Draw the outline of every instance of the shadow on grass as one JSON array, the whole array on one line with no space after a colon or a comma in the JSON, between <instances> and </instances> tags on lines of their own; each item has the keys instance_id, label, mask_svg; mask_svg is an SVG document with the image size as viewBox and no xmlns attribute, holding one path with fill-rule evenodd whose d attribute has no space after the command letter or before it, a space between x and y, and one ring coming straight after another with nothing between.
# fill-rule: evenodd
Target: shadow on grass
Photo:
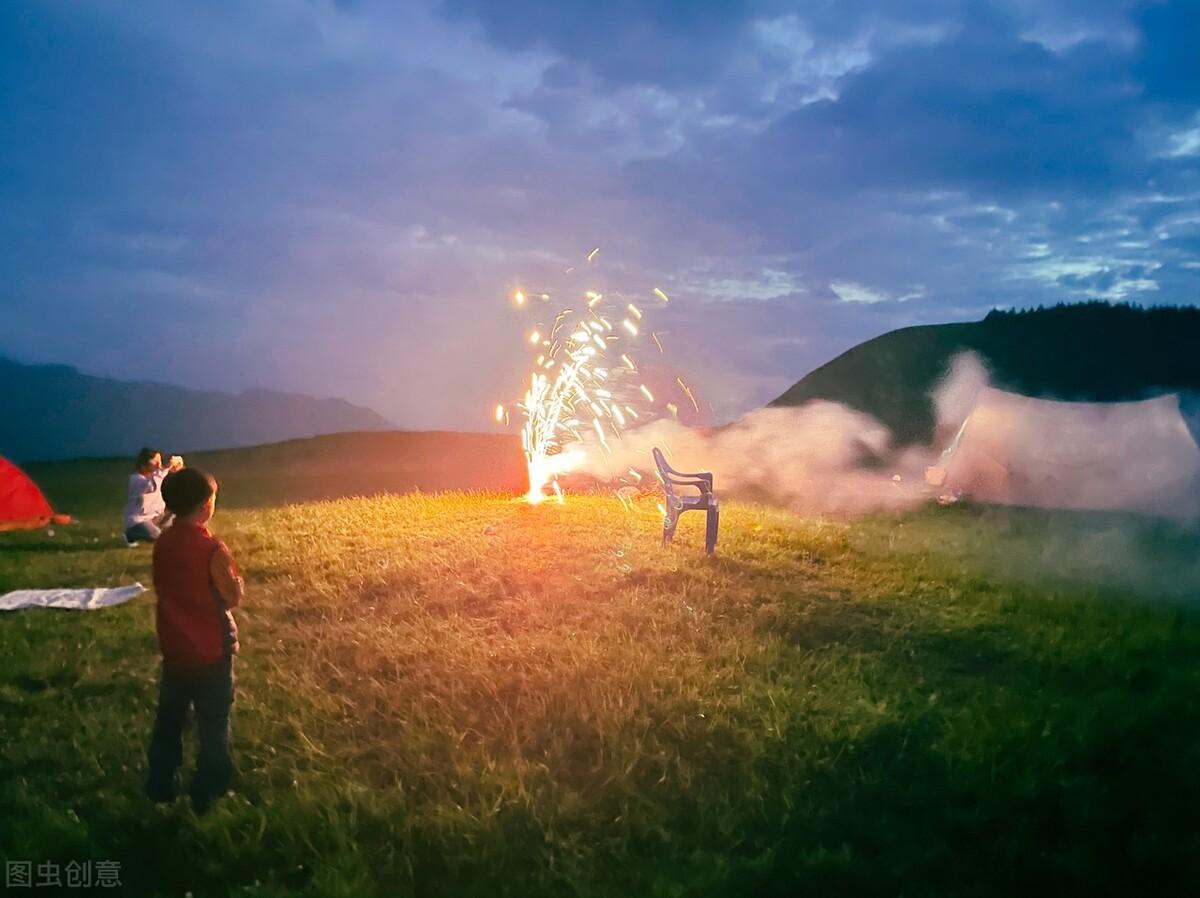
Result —
<instances>
[{"instance_id":1,"label":"shadow on grass","mask_svg":"<svg viewBox=\"0 0 1200 898\"><path fill-rule=\"evenodd\" d=\"M732 858L737 876L715 878L713 894L754 896L812 894L1012 895L1021 894L1196 894L1200 887L1200 827L1194 822L1200 802L1200 703L1195 696L1194 645L1167 646L1157 661L1117 660L1102 674L1103 656L1089 654L1051 662L977 634L910 633L892 659L894 677L921 677L931 691L930 709L908 709L856 738L831 745L830 760L811 771L799 791L785 759L776 759L772 774L779 782L759 827L740 831L736 842L751 849ZM1162 665L1188 665L1183 676L1172 678ZM880 698L903 703L901 688ZM939 689L957 696L933 705Z\"/></svg>"},{"instance_id":2,"label":"shadow on grass","mask_svg":"<svg viewBox=\"0 0 1200 898\"><path fill-rule=\"evenodd\" d=\"M1010 768L999 780L993 767L951 760L936 744L936 729L924 732L896 724L883 725L865 739L845 746L856 767L874 771L867 781L848 789L845 774L832 769L814 779L806 803L815 813L762 836L779 846L759 872L721 890L730 895L860 894L975 895L1052 894L1195 894L1200 885L1194 808L1200 796L1193 773L1197 758L1193 747L1182 759L1175 747L1193 737L1195 720L1186 726L1173 715L1149 715L1132 723L1098 722L1079 749L1049 757L1031 746L1011 745Z\"/></svg>"},{"instance_id":3,"label":"shadow on grass","mask_svg":"<svg viewBox=\"0 0 1200 898\"><path fill-rule=\"evenodd\" d=\"M872 696L889 709L857 734L814 743L813 722L798 714L772 751L748 763L738 731L681 730L678 750L700 777L688 784L659 783L656 767L642 765L623 774L655 822L631 831L613 822L622 811L624 791L596 793L574 809L513 797L497 808L487 828L456 833L407 816L404 801L420 801L421 785L362 791L362 772L347 771L347 789L298 797L292 791L293 772L268 768L245 772L240 790L272 809L262 825L284 830L305 849L299 854L284 843L242 844L230 858L182 868L175 860L178 842L193 837L182 809L164 817L135 803L116 819L91 796L77 802L86 819L110 820L92 851L123 860L123 880L140 894L163 894L169 885L203 894L219 893L231 883L262 878L276 887L322 895L310 872L320 853L371 859L370 880L356 887L359 895L518 895L597 894L761 896L832 895L1007 896L1025 894L1184 894L1200 886L1200 831L1193 820L1200 797L1200 721L1193 677L1172 674L1192 657L1195 639L1166 640L1153 655L1107 657L1098 643L1052 659L984 632L917 629L903 610L868 606L847 622L836 621L842 603L814 599L802 615L813 632L787 649L798 654L841 648L868 649L882 664L864 668ZM32 757L7 771L53 777L59 768ZM578 727L585 742L603 737L569 716L560 727Z\"/></svg>"},{"instance_id":4,"label":"shadow on grass","mask_svg":"<svg viewBox=\"0 0 1200 898\"><path fill-rule=\"evenodd\" d=\"M14 556L21 554L73 554L81 552L102 552L125 551L136 553L144 548L147 553L150 549L150 544L144 544L134 547L128 546L124 541L107 539L96 542L14 542L7 544L0 543L0 552Z\"/></svg>"}]
</instances>

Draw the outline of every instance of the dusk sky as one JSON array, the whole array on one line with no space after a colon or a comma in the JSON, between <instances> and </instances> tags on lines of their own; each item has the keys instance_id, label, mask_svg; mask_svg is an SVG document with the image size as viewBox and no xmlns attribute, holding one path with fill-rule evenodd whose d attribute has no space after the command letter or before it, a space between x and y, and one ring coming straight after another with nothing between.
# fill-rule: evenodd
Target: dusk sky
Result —
<instances>
[{"instance_id":1,"label":"dusk sky","mask_svg":"<svg viewBox=\"0 0 1200 898\"><path fill-rule=\"evenodd\" d=\"M402 2L171 2L11 0L0 5L0 350L19 361L71 363L87 373L224 390L264 387L346 398L373 407L402 426L488 429L493 402L516 397L527 369L526 318L506 300L516 286L566 295L593 285L642 297L661 286L672 303L652 308L670 360L725 419L773 398L805 373L862 340L904 325L977 319L993 306L1018 307L1095 298L1150 304L1200 303L1200 14L1196 2L1126 3L1062 0L866 2ZM562 274L600 246L594 270Z\"/></svg>"}]
</instances>

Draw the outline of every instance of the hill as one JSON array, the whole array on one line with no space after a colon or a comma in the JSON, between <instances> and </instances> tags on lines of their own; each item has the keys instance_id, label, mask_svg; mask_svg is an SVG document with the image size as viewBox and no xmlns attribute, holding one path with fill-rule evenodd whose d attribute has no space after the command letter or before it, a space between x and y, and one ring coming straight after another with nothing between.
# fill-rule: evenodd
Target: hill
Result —
<instances>
[{"instance_id":1,"label":"hill","mask_svg":"<svg viewBox=\"0 0 1200 898\"><path fill-rule=\"evenodd\" d=\"M258 444L335 432L395 429L395 425L375 412L340 399L319 399L304 395L255 389L238 394L198 391L160 383L128 382L86 375L73 368L60 365L26 365L0 357L0 396L4 397L0 426L0 453L17 461L60 459L89 456L129 456L147 443L172 452Z\"/></svg>"},{"instance_id":2,"label":"hill","mask_svg":"<svg viewBox=\"0 0 1200 898\"><path fill-rule=\"evenodd\" d=\"M869 413L891 428L899 443L927 442L933 437L934 415L930 395L956 353L973 349L989 366L995 386L1038 397L1083 401L1123 401L1172 391L1200 393L1200 309L1188 307L1143 308L1097 302L1017 312L992 311L980 322L911 327L893 331L856 346L803 378L770 404L791 407L817 398L840 402Z\"/></svg>"},{"instance_id":3,"label":"hill","mask_svg":"<svg viewBox=\"0 0 1200 898\"><path fill-rule=\"evenodd\" d=\"M452 490L524 493L528 483L520 441L513 435L427 431L341 433L251 447L188 453L186 462L212 472L220 482L221 508L244 508L355 496L372 496L385 493L436 492ZM23 465L54 505L75 516L114 523L119 520L132 460L123 457L36 462Z\"/></svg>"}]
</instances>

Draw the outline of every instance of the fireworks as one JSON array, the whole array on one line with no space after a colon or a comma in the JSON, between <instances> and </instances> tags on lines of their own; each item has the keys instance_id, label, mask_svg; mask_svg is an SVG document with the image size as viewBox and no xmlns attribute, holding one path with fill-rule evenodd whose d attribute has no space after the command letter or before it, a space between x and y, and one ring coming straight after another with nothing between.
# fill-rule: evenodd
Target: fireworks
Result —
<instances>
[{"instance_id":1,"label":"fireworks","mask_svg":"<svg viewBox=\"0 0 1200 898\"><path fill-rule=\"evenodd\" d=\"M643 312L630 302L611 302L617 327L605 316L606 296L590 289L578 296L578 308L561 309L548 329L539 324L528 334L527 343L538 352L523 401L515 404L523 415L522 441L529 477L528 502L535 504L545 501L548 487L561 503L563 495L556 478L578 466L583 460L582 449L563 449L569 443L581 443L585 432L595 436L601 451L609 451L609 439L619 439L627 423L646 419L635 407L635 401L655 402L650 390L634 378L638 368L626 345L637 337ZM517 290L513 298L516 306L526 306L531 297L549 301L550 295ZM503 405L496 407L496 421L508 419ZM652 293L665 302L667 296L655 287ZM587 262L595 260L598 247L588 254Z\"/></svg>"}]
</instances>

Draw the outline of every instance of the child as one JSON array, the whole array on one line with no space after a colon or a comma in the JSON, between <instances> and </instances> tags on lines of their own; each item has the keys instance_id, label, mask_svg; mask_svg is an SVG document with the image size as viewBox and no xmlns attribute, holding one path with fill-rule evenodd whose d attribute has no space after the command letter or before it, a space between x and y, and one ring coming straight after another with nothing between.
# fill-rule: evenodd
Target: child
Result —
<instances>
[{"instance_id":1,"label":"child","mask_svg":"<svg viewBox=\"0 0 1200 898\"><path fill-rule=\"evenodd\" d=\"M181 456L171 456L168 467L163 466L161 453L156 449L147 446L139 452L136 462L136 470L129 478L127 499L123 514L126 541L132 545L140 541L153 542L170 522L170 515L164 504L161 492L162 481L167 475L184 467Z\"/></svg>"},{"instance_id":2,"label":"child","mask_svg":"<svg viewBox=\"0 0 1200 898\"><path fill-rule=\"evenodd\" d=\"M205 527L215 511L217 483L211 475L192 467L169 474L161 486L166 508L175 515L175 523L156 540L153 551L153 581L157 597L156 624L159 646L163 657L158 711L148 752L149 773L145 791L154 802L172 801L176 795L178 771L182 760L182 732L190 705L195 707L199 740L196 772L189 790L194 809L201 814L230 787L233 771L229 750L230 713L234 692L233 658L238 649L237 629L230 610L241 603L245 586L230 551Z\"/></svg>"}]
</instances>

